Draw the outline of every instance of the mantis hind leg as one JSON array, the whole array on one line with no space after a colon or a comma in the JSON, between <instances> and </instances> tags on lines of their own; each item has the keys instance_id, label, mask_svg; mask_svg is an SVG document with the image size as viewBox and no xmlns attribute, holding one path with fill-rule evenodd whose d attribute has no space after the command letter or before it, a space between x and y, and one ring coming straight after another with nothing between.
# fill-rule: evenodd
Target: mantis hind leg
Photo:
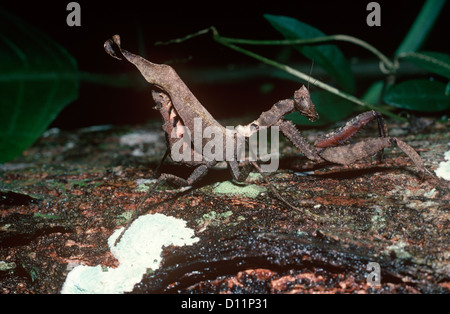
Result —
<instances>
[{"instance_id":1,"label":"mantis hind leg","mask_svg":"<svg viewBox=\"0 0 450 314\"><path fill-rule=\"evenodd\" d=\"M332 147L342 145L364 127L368 123L375 119L377 120L379 133L380 138L388 138L388 132L386 124L381 114L373 110L366 112L362 113L350 120L343 126L319 138L315 141L314 145L319 151L324 148ZM382 161L384 156L383 153L385 148L381 148L374 153L380 162Z\"/></svg>"},{"instance_id":2,"label":"mantis hind leg","mask_svg":"<svg viewBox=\"0 0 450 314\"><path fill-rule=\"evenodd\" d=\"M315 141L314 146L319 149L324 148L341 145L343 144L352 137L366 125L373 120L376 119L378 124L379 134L380 137L384 138L388 136L388 132L387 127L381 114L377 112L372 110L367 112L362 113L350 120L343 126L319 138Z\"/></svg>"},{"instance_id":3,"label":"mantis hind leg","mask_svg":"<svg viewBox=\"0 0 450 314\"><path fill-rule=\"evenodd\" d=\"M379 138L373 138L353 144L345 145L343 146L329 147L320 152L320 156L326 160L335 163L345 165L349 165L359 160L373 155L392 145L398 146L414 163L424 175L426 171L431 175L430 171L426 169L422 160L416 151L410 146L404 142L394 137L381 137Z\"/></svg>"}]
</instances>

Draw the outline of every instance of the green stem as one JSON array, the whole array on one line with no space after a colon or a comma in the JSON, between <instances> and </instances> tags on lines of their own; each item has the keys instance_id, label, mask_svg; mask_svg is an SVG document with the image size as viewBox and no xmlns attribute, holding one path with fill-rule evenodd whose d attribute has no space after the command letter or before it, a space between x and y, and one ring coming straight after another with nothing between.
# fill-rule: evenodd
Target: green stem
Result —
<instances>
[{"instance_id":1,"label":"green stem","mask_svg":"<svg viewBox=\"0 0 450 314\"><path fill-rule=\"evenodd\" d=\"M203 35L211 31L216 41L220 41L220 43L225 45L230 44L264 45L298 45L315 44L333 41L338 41L349 42L360 46L366 49L378 57L388 71L391 73L395 72L398 67L398 64L393 62L386 56L372 45L362 40L352 36L340 34L306 39L297 39L275 40L258 40L235 38L225 37L220 35L215 27L212 26L209 28L201 30L193 34L190 34L182 38L175 39L165 42L158 42L154 45L162 45L180 43L198 36Z\"/></svg>"},{"instance_id":2,"label":"green stem","mask_svg":"<svg viewBox=\"0 0 450 314\"><path fill-rule=\"evenodd\" d=\"M362 40L352 36L340 34L336 34L338 35L333 35L318 37L307 39L297 39L275 40L258 40L246 39L223 37L219 35L222 42L226 42L232 44L262 45L298 45L315 44L333 41L340 41L353 43L366 49L378 57L388 71L393 72L397 69L397 65L393 63L390 59L373 46L366 42Z\"/></svg>"},{"instance_id":3,"label":"green stem","mask_svg":"<svg viewBox=\"0 0 450 314\"><path fill-rule=\"evenodd\" d=\"M241 39L222 37L214 26L209 28L201 30L199 32L166 42L158 42L159 45L165 44L180 43L195 37L206 34L210 31L213 33L213 39L217 42L227 47L256 59L262 62L282 70L311 84L366 108L377 110L385 115L400 121L406 122L408 120L380 107L375 107L368 103L327 84L297 70L288 66L267 58L238 46L233 43L260 45L258 44L275 45L309 44L335 40L348 41L359 45L376 54L389 70L394 71L398 67L394 64L385 56L375 48L367 43L351 36L343 35L339 35L327 36L304 40L253 40Z\"/></svg>"},{"instance_id":4,"label":"green stem","mask_svg":"<svg viewBox=\"0 0 450 314\"><path fill-rule=\"evenodd\" d=\"M309 82L314 85L329 92L348 100L352 102L365 107L369 109L377 110L385 115L400 121L407 122L407 119L399 116L387 110L385 110L379 107L376 107L368 103L325 83L312 77L293 68L262 56L238 46L231 44L228 40L224 40L216 31L214 34L214 40L219 43L227 47L251 57L256 59L264 63L280 69L296 77Z\"/></svg>"}]
</instances>

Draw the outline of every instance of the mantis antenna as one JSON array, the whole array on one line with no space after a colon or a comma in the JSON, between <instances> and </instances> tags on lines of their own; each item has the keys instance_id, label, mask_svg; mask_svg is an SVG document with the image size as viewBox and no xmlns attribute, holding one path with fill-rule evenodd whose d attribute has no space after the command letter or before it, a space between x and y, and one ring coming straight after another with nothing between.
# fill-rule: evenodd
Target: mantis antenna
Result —
<instances>
[{"instance_id":1,"label":"mantis antenna","mask_svg":"<svg viewBox=\"0 0 450 314\"><path fill-rule=\"evenodd\" d=\"M307 84L307 86L308 92L310 89L310 85L309 87L310 79L311 77L314 64L314 59L312 59L312 63L309 76Z\"/></svg>"}]
</instances>

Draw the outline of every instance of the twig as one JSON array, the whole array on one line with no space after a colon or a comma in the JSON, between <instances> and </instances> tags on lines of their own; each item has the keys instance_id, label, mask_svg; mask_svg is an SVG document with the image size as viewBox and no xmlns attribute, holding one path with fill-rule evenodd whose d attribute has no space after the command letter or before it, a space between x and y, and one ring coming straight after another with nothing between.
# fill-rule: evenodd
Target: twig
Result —
<instances>
[{"instance_id":1,"label":"twig","mask_svg":"<svg viewBox=\"0 0 450 314\"><path fill-rule=\"evenodd\" d=\"M255 40L243 39L224 37L220 35L215 27L211 27L201 30L193 34L188 35L182 38L175 39L165 42L158 42L159 45L165 44L180 43L195 37L206 34L211 31L213 35L213 39L217 42L229 48L244 54L260 61L264 63L282 70L313 85L361 106L378 111L387 116L406 123L407 119L399 116L383 108L374 106L369 103L325 83L293 68L287 65L272 60L236 45L233 43L256 45L289 45L314 44L332 41L347 41L361 46L367 49L376 55L381 61L381 63L389 73L395 72L398 66L397 64L392 62L383 54L378 50L369 44L355 37L344 35L336 35L326 36L308 39L290 40Z\"/></svg>"},{"instance_id":2,"label":"twig","mask_svg":"<svg viewBox=\"0 0 450 314\"><path fill-rule=\"evenodd\" d=\"M262 56L238 46L231 44L227 42L222 42L220 37L215 37L216 41L223 44L228 47L239 52L256 59L262 62L280 69L296 77L309 82L313 85L352 102L364 107L381 112L385 115L400 121L407 122L407 119L399 116L389 111L379 107L376 107L354 96L344 92L319 80L308 75L284 64L279 63L275 61Z\"/></svg>"},{"instance_id":3,"label":"twig","mask_svg":"<svg viewBox=\"0 0 450 314\"><path fill-rule=\"evenodd\" d=\"M220 36L220 40L233 44L262 45L300 45L317 44L334 41L338 41L349 42L355 44L364 48L372 53L380 59L386 69L391 73L396 71L399 65L395 63L373 46L366 42L362 40L352 36L340 34L336 34L338 35L333 35L318 37L307 39L297 39L275 40L258 40L244 39L224 37Z\"/></svg>"}]
</instances>

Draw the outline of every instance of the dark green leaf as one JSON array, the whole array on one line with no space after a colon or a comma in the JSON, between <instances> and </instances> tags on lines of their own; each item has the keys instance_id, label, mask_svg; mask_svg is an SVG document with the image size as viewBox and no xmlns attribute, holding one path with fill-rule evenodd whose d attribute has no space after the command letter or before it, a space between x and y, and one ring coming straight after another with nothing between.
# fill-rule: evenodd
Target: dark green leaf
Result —
<instances>
[{"instance_id":1,"label":"dark green leaf","mask_svg":"<svg viewBox=\"0 0 450 314\"><path fill-rule=\"evenodd\" d=\"M76 61L69 55L67 51L44 34L19 19L4 11L0 10L0 146L0 162L11 160L19 155L28 147L34 143L65 106L77 98L79 82Z\"/></svg>"},{"instance_id":2,"label":"dark green leaf","mask_svg":"<svg viewBox=\"0 0 450 314\"><path fill-rule=\"evenodd\" d=\"M376 81L369 87L362 97L363 98L361 99L370 104L376 105L380 103L382 93L384 86L384 81Z\"/></svg>"},{"instance_id":3,"label":"dark green leaf","mask_svg":"<svg viewBox=\"0 0 450 314\"><path fill-rule=\"evenodd\" d=\"M293 123L300 125L309 126L321 126L340 121L346 118L350 115L355 111L356 106L355 104L340 97L325 91L311 92L311 98L316 107L316 110L319 115L319 119L314 122L309 121L306 117L302 116L297 112L294 112L285 116L286 119L293 121Z\"/></svg>"},{"instance_id":4,"label":"dark green leaf","mask_svg":"<svg viewBox=\"0 0 450 314\"><path fill-rule=\"evenodd\" d=\"M445 53L435 52L430 52L424 51L422 52L409 52L399 55L399 59L405 60L414 64L429 71L443 76L450 79L450 55Z\"/></svg>"},{"instance_id":5,"label":"dark green leaf","mask_svg":"<svg viewBox=\"0 0 450 314\"><path fill-rule=\"evenodd\" d=\"M446 1L444 0L427 0L423 6L412 26L404 39L395 53L396 57L402 53L418 50L423 43L427 37L439 15Z\"/></svg>"},{"instance_id":6,"label":"dark green leaf","mask_svg":"<svg viewBox=\"0 0 450 314\"><path fill-rule=\"evenodd\" d=\"M298 45L294 47L308 58L312 60L323 68L342 88L344 90L350 93L353 93L355 89L355 81L349 63L341 51L337 46L328 44L309 46ZM282 34L286 39L306 39L325 36L323 32L307 24L290 17L270 15L266 14L264 17L270 22L272 26Z\"/></svg>"},{"instance_id":7,"label":"dark green leaf","mask_svg":"<svg viewBox=\"0 0 450 314\"><path fill-rule=\"evenodd\" d=\"M445 95L445 84L437 81L419 80L410 80L395 85L388 89L387 93L385 94L384 101L390 105L401 108L410 110L431 112L435 112L450 109L450 96Z\"/></svg>"}]
</instances>

